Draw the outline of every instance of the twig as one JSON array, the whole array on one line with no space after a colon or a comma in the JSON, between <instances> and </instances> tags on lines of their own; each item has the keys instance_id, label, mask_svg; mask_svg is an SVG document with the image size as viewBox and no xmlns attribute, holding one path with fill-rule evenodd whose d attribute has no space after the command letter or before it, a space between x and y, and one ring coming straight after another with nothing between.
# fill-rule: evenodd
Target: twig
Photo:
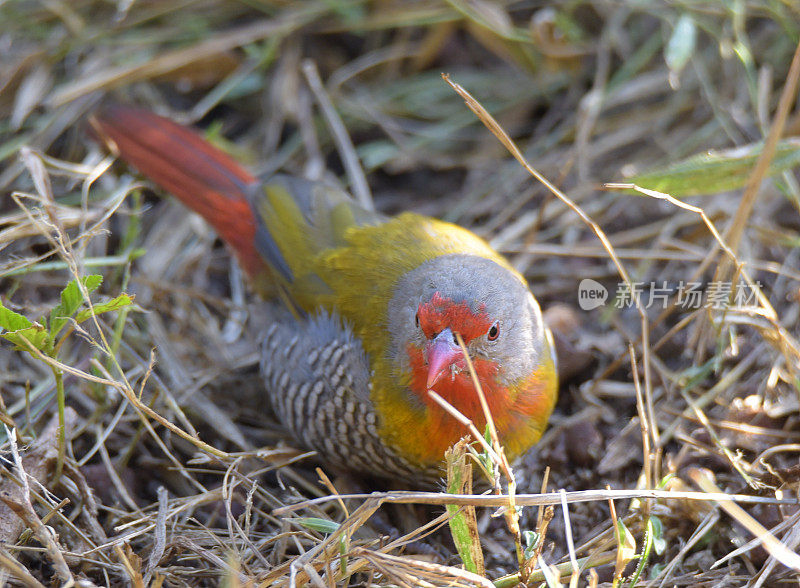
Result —
<instances>
[{"instance_id":1,"label":"twig","mask_svg":"<svg viewBox=\"0 0 800 588\"><path fill-rule=\"evenodd\" d=\"M628 490L599 489L593 490L565 492L567 503L573 503L629 499L691 500L704 502L726 500L736 503L752 504L789 505L800 505L800 501L793 498L773 498L740 494L728 494L721 492L672 491L651 489ZM401 492L375 492L368 494L346 494L334 496L325 496L278 508L273 511L273 515L280 516L311 506L341 499L375 499L382 503L404 504L469 505L494 508L507 506L509 498L504 495L460 495L431 492ZM557 492L547 494L517 494L515 501L518 506L537 506L560 505L562 498Z\"/></svg>"},{"instance_id":2,"label":"twig","mask_svg":"<svg viewBox=\"0 0 800 588\"><path fill-rule=\"evenodd\" d=\"M800 556L789 549L764 527L740 507L731 500L726 498L721 498L717 501L723 510L760 540L766 550L776 559L786 566L800 572ZM697 468L692 468L689 472L689 476L700 488L709 493L722 494L720 490L706 473Z\"/></svg>"},{"instance_id":3,"label":"twig","mask_svg":"<svg viewBox=\"0 0 800 588\"><path fill-rule=\"evenodd\" d=\"M374 210L374 205L369 187L354 146L340 117L336 111L323 85L314 61L307 59L302 64L303 72L314 95L326 119L331 130L351 185L352 192L357 202L364 208L368 210Z\"/></svg>"}]
</instances>

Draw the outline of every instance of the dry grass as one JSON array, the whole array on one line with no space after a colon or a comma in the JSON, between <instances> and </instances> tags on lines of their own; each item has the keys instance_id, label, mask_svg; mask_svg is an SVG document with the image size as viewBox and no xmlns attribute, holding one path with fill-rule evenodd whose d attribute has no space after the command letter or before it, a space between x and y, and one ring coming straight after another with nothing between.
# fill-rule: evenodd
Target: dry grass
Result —
<instances>
[{"instance_id":1,"label":"dry grass","mask_svg":"<svg viewBox=\"0 0 800 588\"><path fill-rule=\"evenodd\" d=\"M68 324L48 353L0 341L0 581L24 586L76 582L86 585L311 585L490 586L588 584L670 586L777 585L798 580L800 447L800 188L793 167L798 147L784 140L800 134L797 98L799 13L793 2L679 3L561 2L546 8L534 2L195 2L53 2L0 4L0 298L5 306L34 320L49 314L66 284L75 277L101 273L104 284L89 296L96 308L125 291L135 295L135 306ZM325 477L312 459L288 446L262 400L257 372L256 308L239 271L209 228L171 201L157 198L87 137L85 118L106 96L139 104L208 129L209 136L262 175L276 170L341 177L359 199L389 213L411 209L457 222L484 235L527 275L555 330L572 349L559 357L566 376L556 412L540 445L513 468L520 516L501 516L508 497L393 492L379 483ZM474 507L486 572L465 572L448 535L444 503ZM678 285L698 281L706 294L729 279L756 296L730 309L682 307ZM765 140L765 149L645 176L697 153L750 145ZM583 312L577 305L578 285L589 277L612 291L606 306ZM648 285L635 303L617 309L613 295L620 283ZM666 297L650 305L650 282L667 282ZM440 72L474 96L470 111ZM639 192L603 184L636 182ZM59 441L58 418L67 424L64 442Z\"/></svg>"}]
</instances>

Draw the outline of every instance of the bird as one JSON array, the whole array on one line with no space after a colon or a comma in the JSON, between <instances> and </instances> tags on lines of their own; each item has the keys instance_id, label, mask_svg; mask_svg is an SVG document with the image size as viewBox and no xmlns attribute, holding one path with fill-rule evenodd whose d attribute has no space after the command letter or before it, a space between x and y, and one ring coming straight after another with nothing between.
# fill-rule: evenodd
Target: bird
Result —
<instances>
[{"instance_id":1,"label":"bird","mask_svg":"<svg viewBox=\"0 0 800 588\"><path fill-rule=\"evenodd\" d=\"M484 432L487 422L458 335L463 341L507 459L513 461L528 451L542 436L557 399L558 383L554 346L538 305L524 277L486 241L463 227L409 211L390 217L358 205L345 191L331 184L280 173L260 180L194 130L140 107L110 103L91 116L92 130L114 154L204 218L232 250L256 292L288 310L271 323L262 336L260 370L265 393L276 415L295 442L333 468L372 477L411 480L442 479L445 451L470 432L467 426L442 407L429 392L435 392Z\"/></svg>"}]
</instances>

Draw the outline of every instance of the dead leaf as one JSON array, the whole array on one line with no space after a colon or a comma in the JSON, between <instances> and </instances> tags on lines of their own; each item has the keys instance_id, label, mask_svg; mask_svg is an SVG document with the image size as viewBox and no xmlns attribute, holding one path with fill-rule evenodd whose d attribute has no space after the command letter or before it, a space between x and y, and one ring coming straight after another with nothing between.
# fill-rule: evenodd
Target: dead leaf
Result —
<instances>
[{"instance_id":1,"label":"dead leaf","mask_svg":"<svg viewBox=\"0 0 800 588\"><path fill-rule=\"evenodd\" d=\"M27 448L22 450L22 465L27 475L43 485L47 486L57 458L58 420L55 415L50 421L38 439ZM5 468L0 473L0 495L4 500L0 502L0 543L12 544L16 542L26 525L9 504L20 504L27 498L23 496L23 489L15 479L10 476ZM67 432L74 430L78 419L77 413L68 406L65 411L65 423Z\"/></svg>"}]
</instances>

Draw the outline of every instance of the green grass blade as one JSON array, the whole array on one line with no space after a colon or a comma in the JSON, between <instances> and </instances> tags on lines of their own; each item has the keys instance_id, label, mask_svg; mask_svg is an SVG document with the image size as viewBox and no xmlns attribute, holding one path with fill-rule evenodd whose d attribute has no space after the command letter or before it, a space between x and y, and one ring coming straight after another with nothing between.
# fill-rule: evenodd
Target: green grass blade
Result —
<instances>
[{"instance_id":1,"label":"green grass blade","mask_svg":"<svg viewBox=\"0 0 800 588\"><path fill-rule=\"evenodd\" d=\"M694 156L661 169L627 178L627 181L641 187L669 194L675 197L682 197L717 193L739 189L744 187L761 152L764 143L757 143L722 151L715 151ZM797 166L800 162L800 139L792 138L780 141L768 171L768 176L774 176Z\"/></svg>"}]
</instances>

